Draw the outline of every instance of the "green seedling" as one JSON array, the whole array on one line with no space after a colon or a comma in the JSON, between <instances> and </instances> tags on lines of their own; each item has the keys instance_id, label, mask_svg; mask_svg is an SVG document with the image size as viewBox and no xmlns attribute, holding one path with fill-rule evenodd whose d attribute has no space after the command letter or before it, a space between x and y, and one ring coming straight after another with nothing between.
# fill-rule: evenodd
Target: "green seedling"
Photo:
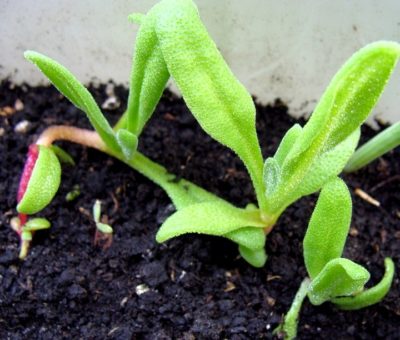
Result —
<instances>
[{"instance_id":1,"label":"green seedling","mask_svg":"<svg viewBox=\"0 0 400 340\"><path fill-rule=\"evenodd\" d=\"M324 185L313 213L303 242L303 252L305 264L309 277L304 279L289 311L286 315L282 325L275 331L284 335L285 339L292 339L296 337L298 319L302 303L307 295L312 305L319 305L328 301L334 303L339 309L352 310L363 308L375 304L382 300L389 290L394 276L394 262L389 258L385 258L385 274L379 283L371 288L363 287L370 277L369 272L363 267L350 260L341 257L349 229L351 218L351 198L347 187L342 180L336 178Z\"/></svg>"},{"instance_id":2,"label":"green seedling","mask_svg":"<svg viewBox=\"0 0 400 340\"><path fill-rule=\"evenodd\" d=\"M95 234L94 243L96 245L102 244L104 250L110 247L112 243L113 228L109 225L101 222L101 201L97 200L96 200L94 205L93 206L93 215L94 221L96 225L96 230Z\"/></svg>"},{"instance_id":3,"label":"green seedling","mask_svg":"<svg viewBox=\"0 0 400 340\"><path fill-rule=\"evenodd\" d=\"M36 143L50 147L55 140L63 139L93 147L119 159L162 187L170 197L177 210L161 227L156 236L158 243L186 233L200 233L228 238L239 245L239 250L243 258L256 267L263 266L267 258L264 247L267 235L288 206L302 197L319 191L322 186L340 173L355 150L359 137L359 127L364 122L380 96L400 56L400 45L393 42L376 42L365 47L351 57L333 78L305 127L296 124L287 132L275 154L263 160L255 127L255 106L249 93L235 77L224 60L200 19L197 8L191 0L161 0L145 15L138 14L130 16L130 20L140 25L135 44L127 110L112 128L90 93L68 69L48 57L33 51L25 51L25 57L37 66L67 99L86 113L95 130L91 131L70 127L51 127L44 131ZM145 125L150 118L170 77L175 82L190 110L201 126L209 135L235 152L245 164L253 184L257 200L257 206L237 207L213 194L186 180L177 178L163 167L147 158L137 150L138 141ZM46 180L46 174L36 179L39 183Z\"/></svg>"},{"instance_id":4,"label":"green seedling","mask_svg":"<svg viewBox=\"0 0 400 340\"><path fill-rule=\"evenodd\" d=\"M351 157L344 170L346 172L351 172L356 171L393 149L400 145L400 122L398 122L387 128L381 132L369 141L356 150L352 157Z\"/></svg>"}]
</instances>

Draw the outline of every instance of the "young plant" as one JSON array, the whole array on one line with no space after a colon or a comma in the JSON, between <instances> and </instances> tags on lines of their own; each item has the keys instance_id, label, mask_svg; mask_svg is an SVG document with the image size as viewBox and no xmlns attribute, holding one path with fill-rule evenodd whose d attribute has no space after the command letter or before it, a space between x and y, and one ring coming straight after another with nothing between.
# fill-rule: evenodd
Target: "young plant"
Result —
<instances>
[{"instance_id":1,"label":"young plant","mask_svg":"<svg viewBox=\"0 0 400 340\"><path fill-rule=\"evenodd\" d=\"M282 325L275 331L284 335L285 339L291 339L296 338L298 318L303 300L307 296L313 305L319 305L328 301L334 303L339 309L352 310L363 308L381 301L390 289L394 274L394 262L389 258L385 258L385 273L382 279L376 286L367 289L363 287L370 277L369 272L363 267L350 260L341 257L350 226L352 205L349 191L342 180L336 178L324 185L311 218L303 243L303 251L304 259L309 278L304 279L289 311L286 315Z\"/></svg>"},{"instance_id":2,"label":"young plant","mask_svg":"<svg viewBox=\"0 0 400 340\"><path fill-rule=\"evenodd\" d=\"M115 127L111 127L87 89L64 67L46 56L30 51L25 54L73 104L86 113L96 132L70 127L51 127L44 131L37 144L48 147L56 140L65 139L98 149L121 160L162 187L173 201L177 211L163 223L156 237L158 243L186 233L201 233L225 237L237 243L241 254L248 262L257 267L263 266L267 258L264 248L266 236L271 230L279 217L288 206L303 196L319 191L324 184L340 173L353 153L359 138L359 129L378 99L400 55L400 45L393 42L379 42L371 44L356 53L338 72L324 94L307 124L303 128L296 124L285 135L275 155L264 160L262 156L255 127L255 107L250 95L243 86L234 76L201 22L196 6L191 0L162 0L145 15L131 15L129 19L141 25L136 39L127 110ZM194 184L182 179L178 180L163 167L153 162L137 151L138 139L146 123L153 113L169 77L173 78L190 110L204 130L212 137L233 150L243 161L250 175L256 194L258 206L250 205L245 208L239 208ZM47 204L54 194L53 190L44 200ZM37 181L45 181L44 176Z\"/></svg>"},{"instance_id":3,"label":"young plant","mask_svg":"<svg viewBox=\"0 0 400 340\"><path fill-rule=\"evenodd\" d=\"M104 223L101 222L101 201L97 200L96 200L94 205L93 206L93 215L94 221L96 225L96 230L95 234L94 243L96 245L102 243L103 245L103 249L106 249L110 247L112 243L113 228L108 224Z\"/></svg>"},{"instance_id":4,"label":"young plant","mask_svg":"<svg viewBox=\"0 0 400 340\"><path fill-rule=\"evenodd\" d=\"M382 131L369 141L356 150L352 157L351 157L344 170L346 172L354 172L375 160L376 159L386 153L400 145L400 122L398 122Z\"/></svg>"}]
</instances>

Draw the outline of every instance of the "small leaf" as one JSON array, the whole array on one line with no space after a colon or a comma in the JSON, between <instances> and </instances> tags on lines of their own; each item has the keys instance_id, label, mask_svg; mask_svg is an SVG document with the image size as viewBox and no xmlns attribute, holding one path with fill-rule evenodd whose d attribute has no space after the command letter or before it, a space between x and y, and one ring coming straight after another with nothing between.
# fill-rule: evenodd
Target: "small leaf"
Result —
<instances>
[{"instance_id":1,"label":"small leaf","mask_svg":"<svg viewBox=\"0 0 400 340\"><path fill-rule=\"evenodd\" d=\"M75 164L75 162L71 155L64 150L60 147L56 145L51 145L50 147L52 150L54 152L61 162L74 166Z\"/></svg>"},{"instance_id":2,"label":"small leaf","mask_svg":"<svg viewBox=\"0 0 400 340\"><path fill-rule=\"evenodd\" d=\"M101 210L101 202L100 200L96 200L94 205L93 206L93 217L95 222L98 223L100 222Z\"/></svg>"},{"instance_id":3,"label":"small leaf","mask_svg":"<svg viewBox=\"0 0 400 340\"><path fill-rule=\"evenodd\" d=\"M51 201L59 188L61 177L61 167L58 159L51 148L41 145L37 145L39 153L31 175L25 192L17 207L17 212L25 214L33 214L38 212L45 208Z\"/></svg>"},{"instance_id":4,"label":"small leaf","mask_svg":"<svg viewBox=\"0 0 400 340\"><path fill-rule=\"evenodd\" d=\"M389 258L385 258L385 273L383 277L379 283L375 286L371 288L365 290L356 295L348 297L342 297L333 299L332 303L333 302L340 308L344 310L355 310L363 308L372 305L381 301L386 295L390 289L393 280L395 269L394 262Z\"/></svg>"},{"instance_id":5,"label":"small leaf","mask_svg":"<svg viewBox=\"0 0 400 340\"><path fill-rule=\"evenodd\" d=\"M245 247L241 245L239 245L239 250L240 254L243 258L244 259L253 266L257 268L260 268L264 266L267 260L267 256L264 248L253 250Z\"/></svg>"},{"instance_id":6,"label":"small leaf","mask_svg":"<svg viewBox=\"0 0 400 340\"><path fill-rule=\"evenodd\" d=\"M51 224L50 223L47 219L43 218L34 218L27 221L23 228L23 231L34 231L46 229L50 228Z\"/></svg>"},{"instance_id":7,"label":"small leaf","mask_svg":"<svg viewBox=\"0 0 400 340\"><path fill-rule=\"evenodd\" d=\"M296 140L298 140L299 136L300 136L302 131L302 127L298 124L294 124L286 133L282 139L276 152L273 158L278 162L279 166L282 166L287 156L292 148L295 144Z\"/></svg>"},{"instance_id":8,"label":"small leaf","mask_svg":"<svg viewBox=\"0 0 400 340\"><path fill-rule=\"evenodd\" d=\"M76 199L81 193L79 185L74 185L71 191L66 194L65 199L68 202L70 202Z\"/></svg>"},{"instance_id":9,"label":"small leaf","mask_svg":"<svg viewBox=\"0 0 400 340\"><path fill-rule=\"evenodd\" d=\"M348 296L360 292L370 277L369 272L361 266L347 259L341 258L336 258L327 263L320 273L313 279L309 289L308 296L312 304L319 305L326 301L332 300L334 298L342 296Z\"/></svg>"},{"instance_id":10,"label":"small leaf","mask_svg":"<svg viewBox=\"0 0 400 340\"><path fill-rule=\"evenodd\" d=\"M281 178L281 172L280 167L278 161L273 158L267 158L264 164L263 174L264 182L266 189L266 196L268 196L272 195L278 186Z\"/></svg>"},{"instance_id":11,"label":"small leaf","mask_svg":"<svg viewBox=\"0 0 400 340\"><path fill-rule=\"evenodd\" d=\"M155 23L157 12L157 5L151 9L147 15L141 15L139 18L136 14L129 17L140 22L140 27L136 37L134 54L132 64L127 112L127 128L129 132L133 133L137 136L139 136L144 126L151 116L156 106L160 99L169 77L169 73L155 32Z\"/></svg>"},{"instance_id":12,"label":"small leaf","mask_svg":"<svg viewBox=\"0 0 400 340\"><path fill-rule=\"evenodd\" d=\"M91 123L106 145L115 151L119 150L114 134L113 130L104 116L90 93L69 70L54 60L42 54L32 51L26 51L24 54L25 58L35 64L42 72L64 96L68 98L74 105L86 113Z\"/></svg>"},{"instance_id":13,"label":"small leaf","mask_svg":"<svg viewBox=\"0 0 400 340\"><path fill-rule=\"evenodd\" d=\"M112 234L113 232L113 228L110 226L106 224L102 223L98 222L100 223L96 223L96 227L101 233L106 234Z\"/></svg>"},{"instance_id":14,"label":"small leaf","mask_svg":"<svg viewBox=\"0 0 400 340\"><path fill-rule=\"evenodd\" d=\"M119 129L121 130L118 130L116 135L117 141L122 150L124 157L128 160L130 160L133 156L137 149L138 144L138 140L137 136L127 130L123 129Z\"/></svg>"},{"instance_id":15,"label":"small leaf","mask_svg":"<svg viewBox=\"0 0 400 340\"><path fill-rule=\"evenodd\" d=\"M351 220L352 203L350 194L345 183L337 178L324 185L320 194L307 229L303 244L303 249L305 263L309 276L313 279L317 276L329 261L341 257L349 229Z\"/></svg>"},{"instance_id":16,"label":"small leaf","mask_svg":"<svg viewBox=\"0 0 400 340\"><path fill-rule=\"evenodd\" d=\"M265 233L263 229L255 227L245 227L228 233L223 236L240 245L252 250L258 250L264 248L266 239Z\"/></svg>"},{"instance_id":17,"label":"small leaf","mask_svg":"<svg viewBox=\"0 0 400 340\"><path fill-rule=\"evenodd\" d=\"M180 210L175 213L166 220L160 228L156 236L157 242L163 242L171 238L188 233L200 233L209 235L222 236L228 233L241 228L250 226L263 228L266 224L260 218L259 211L249 211L233 207L221 202L216 201L194 204Z\"/></svg>"}]
</instances>

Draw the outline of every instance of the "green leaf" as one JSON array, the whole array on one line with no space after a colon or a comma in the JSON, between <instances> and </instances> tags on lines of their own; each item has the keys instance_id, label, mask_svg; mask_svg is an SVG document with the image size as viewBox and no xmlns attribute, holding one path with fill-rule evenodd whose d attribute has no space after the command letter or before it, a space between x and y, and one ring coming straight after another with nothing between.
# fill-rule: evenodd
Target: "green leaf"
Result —
<instances>
[{"instance_id":1,"label":"green leaf","mask_svg":"<svg viewBox=\"0 0 400 340\"><path fill-rule=\"evenodd\" d=\"M286 133L282 139L276 152L274 156L274 158L278 163L281 167L290 151L293 147L301 134L302 130L302 127L298 124L294 124Z\"/></svg>"},{"instance_id":2,"label":"green leaf","mask_svg":"<svg viewBox=\"0 0 400 340\"><path fill-rule=\"evenodd\" d=\"M349 229L351 220L352 207L351 196L345 183L341 179L337 178L324 185L320 194L307 229L303 244L303 251L305 263L309 276L313 279L317 276L329 261L341 257Z\"/></svg>"},{"instance_id":3,"label":"green leaf","mask_svg":"<svg viewBox=\"0 0 400 340\"><path fill-rule=\"evenodd\" d=\"M395 269L394 262L389 258L385 258L385 273L383 277L379 283L375 286L371 288L367 289L356 295L348 297L342 297L334 299L332 302L336 304L340 308L344 310L354 310L363 308L372 305L381 301L386 295L389 291L393 280Z\"/></svg>"},{"instance_id":4,"label":"green leaf","mask_svg":"<svg viewBox=\"0 0 400 340\"><path fill-rule=\"evenodd\" d=\"M113 232L113 228L110 226L106 224L102 223L98 222L100 223L96 223L96 227L101 233L106 234L112 234Z\"/></svg>"},{"instance_id":5,"label":"green leaf","mask_svg":"<svg viewBox=\"0 0 400 340\"><path fill-rule=\"evenodd\" d=\"M296 199L318 191L326 182L335 177L340 173L353 153L358 143L360 135L360 129L356 129L350 136L333 148L315 159L309 171L306 175L300 187L293 193Z\"/></svg>"},{"instance_id":6,"label":"green leaf","mask_svg":"<svg viewBox=\"0 0 400 340\"><path fill-rule=\"evenodd\" d=\"M239 250L240 254L243 258L244 259L253 266L257 268L260 268L264 266L266 262L267 258L267 256L264 248L258 249L253 250L241 245L239 245Z\"/></svg>"},{"instance_id":7,"label":"green leaf","mask_svg":"<svg viewBox=\"0 0 400 340\"><path fill-rule=\"evenodd\" d=\"M100 200L96 200L94 205L93 206L93 217L95 222L98 223L100 222L101 210L101 202Z\"/></svg>"},{"instance_id":8,"label":"green leaf","mask_svg":"<svg viewBox=\"0 0 400 340\"><path fill-rule=\"evenodd\" d=\"M75 165L75 162L71 155L64 150L60 147L56 145L51 145L50 147L59 159L60 161L73 166Z\"/></svg>"},{"instance_id":9,"label":"green leaf","mask_svg":"<svg viewBox=\"0 0 400 340\"><path fill-rule=\"evenodd\" d=\"M264 164L263 175L264 180L264 184L266 188L266 196L268 196L272 195L278 186L281 178L281 170L279 164L277 160L273 158L267 158Z\"/></svg>"},{"instance_id":10,"label":"green leaf","mask_svg":"<svg viewBox=\"0 0 400 340\"><path fill-rule=\"evenodd\" d=\"M138 140L137 136L127 130L123 129L119 129L116 134L117 141L126 159L129 160L132 158L137 149L138 144Z\"/></svg>"},{"instance_id":11,"label":"green leaf","mask_svg":"<svg viewBox=\"0 0 400 340\"><path fill-rule=\"evenodd\" d=\"M51 202L59 187L61 178L61 167L57 157L51 148L42 145L38 145L39 151L38 157L35 164L26 190L23 197L17 206L17 210L19 213L30 214L34 214L42 210Z\"/></svg>"},{"instance_id":12,"label":"green leaf","mask_svg":"<svg viewBox=\"0 0 400 340\"><path fill-rule=\"evenodd\" d=\"M336 258L327 263L320 273L313 279L309 289L308 296L312 304L319 305L326 301L332 300L334 298L342 296L348 296L360 292L370 277L369 272L361 266L347 259L341 258Z\"/></svg>"},{"instance_id":13,"label":"green leaf","mask_svg":"<svg viewBox=\"0 0 400 340\"><path fill-rule=\"evenodd\" d=\"M189 205L185 208L179 210L167 219L160 228L156 236L157 242L163 242L171 238L179 236L188 233L199 233L218 236L222 236L228 233L241 228L250 226L264 228L265 222L261 221L259 211L249 211L230 206L225 203L214 201Z\"/></svg>"},{"instance_id":14,"label":"green leaf","mask_svg":"<svg viewBox=\"0 0 400 340\"><path fill-rule=\"evenodd\" d=\"M400 145L400 122L398 122L382 131L372 139L359 148L353 155L347 164L344 170L346 172L353 172L365 166L379 157Z\"/></svg>"},{"instance_id":15,"label":"green leaf","mask_svg":"<svg viewBox=\"0 0 400 340\"><path fill-rule=\"evenodd\" d=\"M161 50L168 69L189 108L202 127L212 138L234 150L245 163L255 187L257 196L260 206L263 206L265 189L262 178L263 161L255 127L255 108L251 96L244 87L235 77L224 60L200 19L196 6L189 0L163 0L154 7L158 12L155 22L155 29Z\"/></svg>"},{"instance_id":16,"label":"green leaf","mask_svg":"<svg viewBox=\"0 0 400 340\"><path fill-rule=\"evenodd\" d=\"M69 70L49 57L33 51L26 51L24 54L25 58L35 64L42 72L64 96L68 98L74 105L86 113L91 123L106 145L111 149L115 151L119 150L117 142L116 142L113 130L104 116L90 93L77 79Z\"/></svg>"},{"instance_id":17,"label":"green leaf","mask_svg":"<svg viewBox=\"0 0 400 340\"><path fill-rule=\"evenodd\" d=\"M156 106L160 99L169 77L169 73L154 29L157 12L156 5L147 15L140 17L140 27L136 38L135 49L132 66L127 113L127 127L130 132L139 136L144 126L153 113ZM134 17L130 16L131 20Z\"/></svg>"},{"instance_id":18,"label":"green leaf","mask_svg":"<svg viewBox=\"0 0 400 340\"><path fill-rule=\"evenodd\" d=\"M266 237L264 230L260 228L256 227L245 227L240 229L230 232L224 235L223 236L240 245L252 250L258 250L263 249L265 245Z\"/></svg>"},{"instance_id":19,"label":"green leaf","mask_svg":"<svg viewBox=\"0 0 400 340\"><path fill-rule=\"evenodd\" d=\"M24 241L31 241L32 239L32 233L28 231L23 231L21 234L21 240Z\"/></svg>"},{"instance_id":20,"label":"green leaf","mask_svg":"<svg viewBox=\"0 0 400 340\"><path fill-rule=\"evenodd\" d=\"M281 184L272 197L268 197L267 206L268 213L278 215L290 204L302 195L301 187L305 184L304 180L313 181L312 177L307 179L311 173L310 169L316 166L316 160L324 154L330 158L326 153L331 151L353 134L366 119L380 96L400 56L400 45L396 43L383 41L370 44L363 48L352 56L338 72L329 85L308 122L304 127L301 134L296 140L295 145L291 148L282 165L282 175ZM314 190L318 190L317 185L307 184ZM312 190L308 188L307 195ZM334 164L331 159L329 163ZM339 171L335 171L336 176Z\"/></svg>"},{"instance_id":21,"label":"green leaf","mask_svg":"<svg viewBox=\"0 0 400 340\"><path fill-rule=\"evenodd\" d=\"M50 223L47 219L43 218L32 218L34 219L29 219L23 227L23 231L30 231L28 232L46 229L50 228L51 224Z\"/></svg>"}]
</instances>

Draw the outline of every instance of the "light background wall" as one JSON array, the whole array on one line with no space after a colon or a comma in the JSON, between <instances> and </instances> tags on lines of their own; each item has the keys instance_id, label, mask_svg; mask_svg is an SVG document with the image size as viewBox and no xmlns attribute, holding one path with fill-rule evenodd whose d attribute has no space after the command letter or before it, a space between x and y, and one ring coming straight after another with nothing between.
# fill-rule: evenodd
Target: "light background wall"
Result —
<instances>
[{"instance_id":1,"label":"light background wall","mask_svg":"<svg viewBox=\"0 0 400 340\"><path fill-rule=\"evenodd\" d=\"M400 41L400 0L334 0L305 0L301 1L285 0L196 0L201 17L233 71L260 103L267 103L278 97L288 104L292 113L298 115L309 113L331 78L343 62L356 50L369 42L382 39ZM17 83L24 82L31 84L45 83L44 79L34 67L23 59L22 52L27 49L33 49L48 55L65 65L85 83L95 80L104 82L111 79L118 83L128 84L133 43L137 27L127 22L127 15L133 12L146 12L157 0L0 0L0 80L9 77ZM400 119L400 71L398 67L374 113L385 120L396 121Z\"/></svg>"}]
</instances>

